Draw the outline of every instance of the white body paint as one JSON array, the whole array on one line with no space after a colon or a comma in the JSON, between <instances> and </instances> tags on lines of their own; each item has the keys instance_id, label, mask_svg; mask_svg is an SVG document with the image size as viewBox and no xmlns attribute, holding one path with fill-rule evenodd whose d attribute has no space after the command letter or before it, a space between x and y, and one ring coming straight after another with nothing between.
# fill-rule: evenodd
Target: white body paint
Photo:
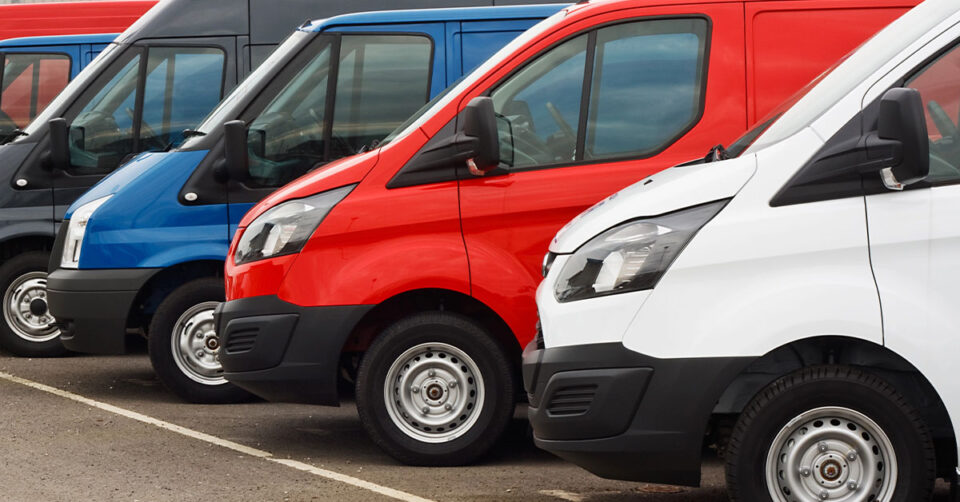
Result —
<instances>
[{"instance_id":1,"label":"white body paint","mask_svg":"<svg viewBox=\"0 0 960 502\"><path fill-rule=\"evenodd\" d=\"M760 357L790 342L826 335L863 339L886 347L915 366L940 394L956 431L960 429L960 382L956 377L956 345L960 340L960 185L956 185L772 207L769 201L830 137L868 105L940 51L960 40L960 5L954 0L928 0L872 39L794 105L738 159L670 169L626 189L584 213L559 232L550 249L559 255L537 294L546 348L620 341L630 350L659 358ZM728 205L691 240L653 289L559 304L553 290L567 255L610 227L632 219L653 216L728 197Z\"/></svg>"}]
</instances>

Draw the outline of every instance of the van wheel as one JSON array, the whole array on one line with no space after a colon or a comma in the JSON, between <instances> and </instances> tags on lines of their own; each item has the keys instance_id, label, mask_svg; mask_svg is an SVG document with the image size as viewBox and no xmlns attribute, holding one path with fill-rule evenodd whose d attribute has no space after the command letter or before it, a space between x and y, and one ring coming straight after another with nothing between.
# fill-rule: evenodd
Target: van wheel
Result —
<instances>
[{"instance_id":1,"label":"van wheel","mask_svg":"<svg viewBox=\"0 0 960 502\"><path fill-rule=\"evenodd\" d=\"M927 500L931 497L935 473L935 452L930 433L920 416L892 386L878 377L855 368L840 366L823 366L804 369L775 381L759 393L741 414L730 439L726 461L727 488L733 501L773 500L780 502L812 502L842 500L856 500L890 502L911 502Z\"/></svg>"},{"instance_id":2,"label":"van wheel","mask_svg":"<svg viewBox=\"0 0 960 502\"><path fill-rule=\"evenodd\" d=\"M48 310L46 285L49 254L43 251L33 251L20 254L6 261L0 268L0 282L3 286L3 323L0 323L0 347L15 355L26 357L51 357L65 354L66 350L59 339L60 331L56 326L54 318Z\"/></svg>"},{"instance_id":3,"label":"van wheel","mask_svg":"<svg viewBox=\"0 0 960 502\"><path fill-rule=\"evenodd\" d=\"M247 392L227 382L223 376L218 357L219 343L213 320L213 313L218 304L224 300L224 286L220 279L204 278L192 281L176 289L162 301L154 315L148 333L148 346L151 362L161 382L169 389L183 399L195 403L228 403L239 402L249 398Z\"/></svg>"},{"instance_id":4,"label":"van wheel","mask_svg":"<svg viewBox=\"0 0 960 502\"><path fill-rule=\"evenodd\" d=\"M469 464L490 450L503 434L513 414L518 383L505 352L483 327L466 317L450 313L431 312L418 314L399 321L388 328L376 339L361 361L357 377L356 394L358 412L363 426L375 443L393 457L406 464L430 466L449 466Z\"/></svg>"}]
</instances>

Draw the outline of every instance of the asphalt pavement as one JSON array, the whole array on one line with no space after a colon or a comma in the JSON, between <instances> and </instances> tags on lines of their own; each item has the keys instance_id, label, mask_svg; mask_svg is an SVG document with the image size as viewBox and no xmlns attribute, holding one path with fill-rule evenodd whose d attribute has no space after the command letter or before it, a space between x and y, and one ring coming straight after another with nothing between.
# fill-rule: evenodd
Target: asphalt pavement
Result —
<instances>
[{"instance_id":1,"label":"asphalt pavement","mask_svg":"<svg viewBox=\"0 0 960 502\"><path fill-rule=\"evenodd\" d=\"M257 402L232 405L200 405L183 403L156 380L146 354L107 357L78 355L49 359L26 359L0 354L0 417L3 460L0 464L0 499L7 501L75 501L79 500L174 501L204 500L257 501L345 500L466 501L512 500L535 501L576 501L713 502L726 500L721 461L709 456L704 464L702 488L688 488L604 480L533 447L528 426L520 410L504 442L478 465L454 468L423 468L403 466L377 449L363 432L352 401L339 408ZM937 500L946 500L946 488L940 485Z\"/></svg>"}]
</instances>

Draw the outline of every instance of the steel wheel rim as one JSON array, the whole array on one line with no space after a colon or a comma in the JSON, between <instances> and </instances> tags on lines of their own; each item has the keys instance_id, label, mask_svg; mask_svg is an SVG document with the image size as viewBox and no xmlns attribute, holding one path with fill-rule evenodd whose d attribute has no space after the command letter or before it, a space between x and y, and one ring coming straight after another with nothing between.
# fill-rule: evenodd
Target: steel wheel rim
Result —
<instances>
[{"instance_id":1,"label":"steel wheel rim","mask_svg":"<svg viewBox=\"0 0 960 502\"><path fill-rule=\"evenodd\" d=\"M407 350L394 360L387 372L384 388L384 398L388 415L395 426L410 438L427 443L439 443L451 441L468 432L478 419L484 402L484 389L482 375L473 359L457 347L444 343L423 343Z\"/></svg>"},{"instance_id":2,"label":"steel wheel rim","mask_svg":"<svg viewBox=\"0 0 960 502\"><path fill-rule=\"evenodd\" d=\"M17 277L10 285L5 292L3 313L7 326L19 337L29 342L40 343L52 340L59 336L60 330L56 327L54 318L50 313L47 306L47 273L40 271L32 271Z\"/></svg>"},{"instance_id":3,"label":"steel wheel rim","mask_svg":"<svg viewBox=\"0 0 960 502\"><path fill-rule=\"evenodd\" d=\"M216 334L213 313L219 302L207 301L196 305L188 309L180 316L175 324L171 341L171 348L175 363L182 373L192 380L201 384L213 386L225 384L226 380L222 375L222 367L219 361L219 339Z\"/></svg>"},{"instance_id":4,"label":"steel wheel rim","mask_svg":"<svg viewBox=\"0 0 960 502\"><path fill-rule=\"evenodd\" d=\"M782 502L889 501L896 488L897 466L895 451L886 433L869 417L855 410L843 407L828 406L809 410L790 420L777 435L769 448L764 470L770 499Z\"/></svg>"}]
</instances>

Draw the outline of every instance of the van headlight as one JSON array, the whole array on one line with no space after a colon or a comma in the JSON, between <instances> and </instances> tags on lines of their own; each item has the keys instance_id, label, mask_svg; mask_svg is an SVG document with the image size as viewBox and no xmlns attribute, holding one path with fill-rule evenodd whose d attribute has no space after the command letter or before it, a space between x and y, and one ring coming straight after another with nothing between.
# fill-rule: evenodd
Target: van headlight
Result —
<instances>
[{"instance_id":1,"label":"van headlight","mask_svg":"<svg viewBox=\"0 0 960 502\"><path fill-rule=\"evenodd\" d=\"M69 268L74 269L78 268L81 251L86 228L90 219L98 208L114 195L110 194L101 198L91 201L81 206L74 211L69 221L62 253L60 265L63 268Z\"/></svg>"},{"instance_id":2,"label":"van headlight","mask_svg":"<svg viewBox=\"0 0 960 502\"><path fill-rule=\"evenodd\" d=\"M555 284L555 295L558 301L565 302L653 288L679 253L701 227L716 215L728 201L724 200L692 207L660 216L626 222L601 233L577 249L566 261Z\"/></svg>"},{"instance_id":3,"label":"van headlight","mask_svg":"<svg viewBox=\"0 0 960 502\"><path fill-rule=\"evenodd\" d=\"M242 234L234 255L234 263L238 265L267 258L299 252L312 234L332 208L344 198L357 185L351 185L320 193L309 197L287 201L268 210L255 219Z\"/></svg>"}]
</instances>

